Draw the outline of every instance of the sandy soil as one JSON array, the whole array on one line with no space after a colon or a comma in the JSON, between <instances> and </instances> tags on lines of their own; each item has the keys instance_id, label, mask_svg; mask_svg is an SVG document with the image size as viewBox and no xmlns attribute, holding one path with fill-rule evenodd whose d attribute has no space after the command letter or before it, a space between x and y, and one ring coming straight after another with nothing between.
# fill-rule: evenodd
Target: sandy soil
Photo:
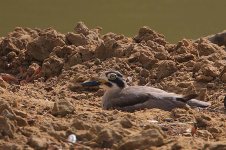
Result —
<instances>
[{"instance_id":1,"label":"sandy soil","mask_svg":"<svg viewBox=\"0 0 226 150\"><path fill-rule=\"evenodd\" d=\"M156 32L147 27L140 28L137 36L132 38L112 33L101 35L101 28L89 29L80 21L72 32L62 34L53 29L42 29L17 28L6 37L0 38L0 70L1 74L0 83L0 149L10 149L14 150L27 149L126 149L214 149L226 149L226 112L223 104L223 100L226 93L226 49L224 45L220 46L212 43L204 37L195 41L184 39L175 44L171 44L166 41L163 35ZM199 99L211 102L212 106L206 109L176 109L170 112L156 109L144 110L130 113L113 110L106 111L101 109L101 98L104 92L102 89L84 89L79 84L94 76L98 76L101 72L109 69L114 69L123 73L127 78L129 85L148 85L180 94L195 92L199 94ZM76 134L77 140L75 144L68 142L67 137L72 134Z\"/></svg>"}]
</instances>

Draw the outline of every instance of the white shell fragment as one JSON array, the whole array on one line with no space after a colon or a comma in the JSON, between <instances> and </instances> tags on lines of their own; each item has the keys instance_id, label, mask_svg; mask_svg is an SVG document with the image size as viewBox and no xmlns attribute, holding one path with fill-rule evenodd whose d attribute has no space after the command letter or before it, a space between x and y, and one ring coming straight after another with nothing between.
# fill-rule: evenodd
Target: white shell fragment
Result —
<instances>
[{"instance_id":1,"label":"white shell fragment","mask_svg":"<svg viewBox=\"0 0 226 150\"><path fill-rule=\"evenodd\" d=\"M72 143L76 143L77 139L75 134L70 134L67 139L68 142Z\"/></svg>"}]
</instances>

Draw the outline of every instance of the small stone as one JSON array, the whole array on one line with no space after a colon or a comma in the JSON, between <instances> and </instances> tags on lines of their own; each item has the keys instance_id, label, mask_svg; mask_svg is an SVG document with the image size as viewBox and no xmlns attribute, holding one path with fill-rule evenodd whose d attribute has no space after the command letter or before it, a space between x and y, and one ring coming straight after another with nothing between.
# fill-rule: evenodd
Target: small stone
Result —
<instances>
[{"instance_id":1,"label":"small stone","mask_svg":"<svg viewBox=\"0 0 226 150\"><path fill-rule=\"evenodd\" d=\"M0 77L0 87L4 88L5 89L8 85L8 83L3 80L1 76Z\"/></svg>"},{"instance_id":2,"label":"small stone","mask_svg":"<svg viewBox=\"0 0 226 150\"><path fill-rule=\"evenodd\" d=\"M102 148L113 148L111 147L115 144L113 143L117 143L122 140L123 136L122 134L121 136L121 133L115 130L111 129L104 129L100 131L96 140L96 141L100 146Z\"/></svg>"},{"instance_id":3,"label":"small stone","mask_svg":"<svg viewBox=\"0 0 226 150\"><path fill-rule=\"evenodd\" d=\"M44 61L42 65L42 75L46 77L56 76L60 74L62 70L64 65L64 61L63 59L58 57L54 55L50 57L49 57L46 59Z\"/></svg>"},{"instance_id":4,"label":"small stone","mask_svg":"<svg viewBox=\"0 0 226 150\"><path fill-rule=\"evenodd\" d=\"M82 34L77 34L70 32L66 34L66 38L70 44L72 44L76 46L86 45L88 42L87 43L87 38Z\"/></svg>"},{"instance_id":5,"label":"small stone","mask_svg":"<svg viewBox=\"0 0 226 150\"><path fill-rule=\"evenodd\" d=\"M213 136L209 131L205 130L197 130L196 135L203 138L207 140L209 139L213 139Z\"/></svg>"},{"instance_id":6,"label":"small stone","mask_svg":"<svg viewBox=\"0 0 226 150\"><path fill-rule=\"evenodd\" d=\"M0 145L0 149L5 150L22 150L23 148L21 147L23 146L15 143L5 142L1 142Z\"/></svg>"},{"instance_id":7,"label":"small stone","mask_svg":"<svg viewBox=\"0 0 226 150\"><path fill-rule=\"evenodd\" d=\"M225 150L226 148L226 142L224 141L220 141L218 142L214 142L206 144L205 144L203 149L208 150L206 149L211 150Z\"/></svg>"},{"instance_id":8,"label":"small stone","mask_svg":"<svg viewBox=\"0 0 226 150\"><path fill-rule=\"evenodd\" d=\"M226 73L225 73L221 76L221 80L225 83L226 83Z\"/></svg>"},{"instance_id":9,"label":"small stone","mask_svg":"<svg viewBox=\"0 0 226 150\"><path fill-rule=\"evenodd\" d=\"M221 128L217 127L210 127L209 126L208 131L213 134L218 134L223 132Z\"/></svg>"},{"instance_id":10,"label":"small stone","mask_svg":"<svg viewBox=\"0 0 226 150\"><path fill-rule=\"evenodd\" d=\"M75 142L76 144L77 139L75 134L70 134L68 137L67 141L74 144Z\"/></svg>"},{"instance_id":11,"label":"small stone","mask_svg":"<svg viewBox=\"0 0 226 150\"><path fill-rule=\"evenodd\" d=\"M197 127L206 128L204 127L210 126L211 117L210 119L208 116L202 115L200 116L198 116L196 117Z\"/></svg>"},{"instance_id":12,"label":"small stone","mask_svg":"<svg viewBox=\"0 0 226 150\"><path fill-rule=\"evenodd\" d=\"M44 138L40 138L36 136L33 136L33 135L29 138L28 142L28 146L29 144L32 148L37 149L43 150L41 149L47 149L48 144L47 146L47 140Z\"/></svg>"},{"instance_id":13,"label":"small stone","mask_svg":"<svg viewBox=\"0 0 226 150\"><path fill-rule=\"evenodd\" d=\"M207 88L213 88L215 84L213 83L207 83Z\"/></svg>"},{"instance_id":14,"label":"small stone","mask_svg":"<svg viewBox=\"0 0 226 150\"><path fill-rule=\"evenodd\" d=\"M121 124L123 128L131 128L133 125L131 121L127 118L123 118L120 122L120 124Z\"/></svg>"},{"instance_id":15,"label":"small stone","mask_svg":"<svg viewBox=\"0 0 226 150\"><path fill-rule=\"evenodd\" d=\"M97 58L96 58L94 62L95 65L100 65L101 64L101 60Z\"/></svg>"},{"instance_id":16,"label":"small stone","mask_svg":"<svg viewBox=\"0 0 226 150\"><path fill-rule=\"evenodd\" d=\"M170 76L172 74L177 71L176 63L174 61L170 60L165 60L160 62L158 67L157 70L156 74L158 79L160 79Z\"/></svg>"},{"instance_id":17,"label":"small stone","mask_svg":"<svg viewBox=\"0 0 226 150\"><path fill-rule=\"evenodd\" d=\"M76 129L77 130L87 130L91 128L91 125L86 124L84 121L78 119L74 119L72 124L71 127Z\"/></svg>"},{"instance_id":18,"label":"small stone","mask_svg":"<svg viewBox=\"0 0 226 150\"><path fill-rule=\"evenodd\" d=\"M209 76L202 75L198 75L196 78L197 81L208 82L213 80L213 77Z\"/></svg>"},{"instance_id":19,"label":"small stone","mask_svg":"<svg viewBox=\"0 0 226 150\"><path fill-rule=\"evenodd\" d=\"M181 82L176 85L182 88L187 88L193 86L194 86L192 82Z\"/></svg>"},{"instance_id":20,"label":"small stone","mask_svg":"<svg viewBox=\"0 0 226 150\"><path fill-rule=\"evenodd\" d=\"M68 114L73 113L75 110L74 106L69 102L65 99L61 99L54 103L54 106L52 110L52 114L55 116L60 115L60 116L64 116Z\"/></svg>"},{"instance_id":21,"label":"small stone","mask_svg":"<svg viewBox=\"0 0 226 150\"><path fill-rule=\"evenodd\" d=\"M86 99L87 97L88 96L84 93L80 94L78 94L76 95L76 99L81 100L82 99Z\"/></svg>"},{"instance_id":22,"label":"small stone","mask_svg":"<svg viewBox=\"0 0 226 150\"><path fill-rule=\"evenodd\" d=\"M149 75L149 71L146 69L142 69L140 72L140 76L147 78Z\"/></svg>"}]
</instances>

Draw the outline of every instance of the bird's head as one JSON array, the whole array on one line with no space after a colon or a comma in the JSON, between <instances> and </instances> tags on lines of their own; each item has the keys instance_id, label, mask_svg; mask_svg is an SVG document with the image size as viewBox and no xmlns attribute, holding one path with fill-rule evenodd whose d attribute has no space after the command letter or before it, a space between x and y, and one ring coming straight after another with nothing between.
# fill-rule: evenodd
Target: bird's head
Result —
<instances>
[{"instance_id":1,"label":"bird's head","mask_svg":"<svg viewBox=\"0 0 226 150\"><path fill-rule=\"evenodd\" d=\"M100 75L101 76L94 79L96 80L85 82L82 83L83 86L99 86L105 89L122 89L127 86L127 85L122 74L120 72L116 71L107 71L103 73Z\"/></svg>"}]
</instances>

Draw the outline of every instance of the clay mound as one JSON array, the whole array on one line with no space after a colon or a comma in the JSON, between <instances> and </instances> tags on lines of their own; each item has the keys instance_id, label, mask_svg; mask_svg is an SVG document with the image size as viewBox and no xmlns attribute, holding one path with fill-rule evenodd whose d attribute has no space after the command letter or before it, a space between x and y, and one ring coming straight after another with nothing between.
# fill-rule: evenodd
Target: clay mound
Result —
<instances>
[{"instance_id":1,"label":"clay mound","mask_svg":"<svg viewBox=\"0 0 226 150\"><path fill-rule=\"evenodd\" d=\"M225 112L223 104L225 94L226 72L226 53L224 44L216 45L206 38L202 38L195 41L184 39L175 44L171 44L165 40L164 36L152 30L148 27L143 27L139 30L138 35L132 38L112 33L100 34L101 28L89 29L84 23L79 22L72 33L62 34L53 29L41 29L17 28L6 37L0 38L0 71L1 75L0 82L0 118L1 122L0 133L0 147L8 149L24 149L30 147L37 149L71 148L80 149L106 148L115 149L145 149L151 147L162 149L197 148L225 146L222 142L214 143L216 141L222 141L226 140ZM120 112L116 110L102 111L100 98L103 94L103 89L81 89L80 83L109 69L114 69L124 73L130 85L150 85L164 90L181 94L198 93L201 100L211 102L212 106L206 110L184 110L176 109L171 112L153 109L140 111L133 113ZM67 136L74 133L77 137L77 144L68 143ZM194 129L193 122L197 122L198 130L194 133L187 132L188 129ZM188 144L193 140L191 135L197 136L195 145Z\"/></svg>"}]
</instances>

